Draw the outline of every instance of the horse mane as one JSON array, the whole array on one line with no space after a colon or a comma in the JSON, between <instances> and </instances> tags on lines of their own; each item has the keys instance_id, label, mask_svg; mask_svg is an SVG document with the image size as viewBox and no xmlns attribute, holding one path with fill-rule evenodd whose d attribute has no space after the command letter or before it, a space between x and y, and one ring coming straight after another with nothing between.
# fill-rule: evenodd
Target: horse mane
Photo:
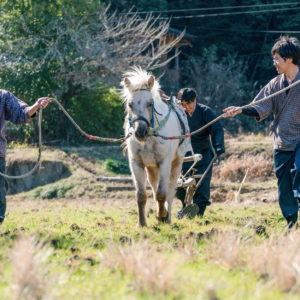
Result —
<instances>
[{"instance_id":1,"label":"horse mane","mask_svg":"<svg viewBox=\"0 0 300 300\"><path fill-rule=\"evenodd\" d=\"M147 71L138 66L133 66L130 70L123 74L123 79L121 82L122 89L121 90L121 96L124 103L125 103L130 99L131 99L133 92L140 89L147 89L148 87L148 81L152 74L147 72ZM159 90L160 90L160 86L159 82L155 79L154 84L151 90L150 91L152 94L154 99L160 99ZM125 85L124 81L125 77L129 79L131 83L130 88L129 88Z\"/></svg>"}]
</instances>

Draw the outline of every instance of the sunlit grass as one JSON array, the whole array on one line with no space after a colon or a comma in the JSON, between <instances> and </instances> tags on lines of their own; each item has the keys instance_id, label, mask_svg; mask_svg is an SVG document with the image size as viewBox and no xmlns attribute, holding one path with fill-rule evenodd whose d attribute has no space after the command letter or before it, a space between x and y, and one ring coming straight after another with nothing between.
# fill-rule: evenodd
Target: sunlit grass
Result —
<instances>
[{"instance_id":1,"label":"sunlit grass","mask_svg":"<svg viewBox=\"0 0 300 300\"><path fill-rule=\"evenodd\" d=\"M266 204L247 206L240 204L216 204L208 208L205 218L190 220L178 220L174 218L172 225L159 225L156 220L152 200L149 206L149 228L137 228L137 217L134 199L128 201L116 200L113 204L111 199L87 200L70 200L66 199L52 200L19 201L14 198L14 202L9 202L9 213L6 221L0 228L0 260L3 267L0 283L0 295L12 296L13 272L10 251L20 236L33 236L53 251L46 263L49 278L57 283L46 291L46 295L63 299L97 299L101 294L101 299L172 299L188 299L193 298L208 299L214 295L222 299L240 299L241 295L246 299L296 299L296 294L282 292L276 285L268 288L269 280L263 280L246 264L233 264L230 269L216 262L212 249L215 235L226 231L237 232L238 238L249 239L255 244L263 244L271 235L280 236L284 230L285 223L282 219L277 205ZM138 273L126 266L126 255L121 259L115 249L130 251L131 247L137 251L142 243L146 243L145 258L154 259L151 264L158 263L158 257L165 257L167 261L151 271L151 276L145 271L143 279L139 278ZM169 282L162 285L152 277L156 274L164 274L163 264L172 264L173 272L167 273ZM114 254L120 260L114 267ZM180 207L176 202L174 211ZM144 268L140 260L139 267ZM142 246L139 255L143 254ZM109 263L107 257L111 257ZM210 259L208 253L212 255ZM119 264L124 263L123 267Z\"/></svg>"},{"instance_id":2,"label":"sunlit grass","mask_svg":"<svg viewBox=\"0 0 300 300\"><path fill-rule=\"evenodd\" d=\"M155 215L155 204L150 190L147 190L148 198L147 208L148 228L139 228L137 209L131 184L97 182L98 175L113 175L104 168L105 158L121 158L121 150L116 147L89 147L58 149L45 149L44 158L50 161L63 161L70 171L70 176L19 194L8 196L8 212L6 220L0 228L0 299L13 299L16 289L25 293L33 292L46 277L48 283L38 296L47 299L184 299L263 299L299 299L299 292L297 272L298 264L298 234L284 237L286 222L282 217L277 201L275 176L264 177L264 170L256 169L248 171L257 174L246 179L241 188L241 180L245 170L241 169L239 177L232 177L239 167L239 159L248 160L251 168L253 156L264 153L268 170L272 160L271 140L260 135L227 138L227 157L215 168L212 183L212 205L208 207L204 217L191 220L174 218L176 211L180 209L179 201L174 201L172 225L158 224ZM24 248L32 247L35 254L43 253L43 249L50 249L51 253L45 261L39 263L44 272L36 271L37 281L21 281L24 276L18 277L18 264L12 255L13 249L17 249L18 257L22 257ZM12 147L8 154L20 161L24 158L23 153ZM295 254L290 267L289 254L281 255L286 244L290 244L288 249ZM30 243L25 247L20 247L21 236L29 241L37 241L41 247ZM25 158L29 160L35 157L36 149L30 149ZM230 155L236 155L235 169L227 161ZM220 176L221 167L228 169L228 174ZM22 289L22 282L27 282L31 290ZM240 189L238 202L234 194ZM121 185L124 190L113 190ZM277 277L278 273L287 275ZM31 261L36 261L33 254Z\"/></svg>"}]
</instances>

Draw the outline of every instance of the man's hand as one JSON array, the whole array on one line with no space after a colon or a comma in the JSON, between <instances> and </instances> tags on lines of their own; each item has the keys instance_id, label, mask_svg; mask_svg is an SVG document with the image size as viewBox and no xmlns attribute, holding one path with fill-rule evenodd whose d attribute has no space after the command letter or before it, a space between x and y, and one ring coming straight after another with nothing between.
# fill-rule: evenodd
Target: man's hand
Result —
<instances>
[{"instance_id":1,"label":"man's hand","mask_svg":"<svg viewBox=\"0 0 300 300\"><path fill-rule=\"evenodd\" d=\"M53 101L53 98L45 97L41 97L43 98L39 98L36 102L35 105L39 106L38 107L38 108L43 109L47 107L49 103Z\"/></svg>"},{"instance_id":2,"label":"man's hand","mask_svg":"<svg viewBox=\"0 0 300 300\"><path fill-rule=\"evenodd\" d=\"M28 113L29 117L31 117L36 113L38 109L43 109L47 107L49 103L53 101L55 99L48 97L44 97L37 99L37 101L33 105L29 107L29 109Z\"/></svg>"},{"instance_id":3,"label":"man's hand","mask_svg":"<svg viewBox=\"0 0 300 300\"><path fill-rule=\"evenodd\" d=\"M226 118L231 117L233 117L241 113L242 113L242 109L240 107L236 106L230 106L222 110L225 114L222 115Z\"/></svg>"},{"instance_id":4,"label":"man's hand","mask_svg":"<svg viewBox=\"0 0 300 300\"><path fill-rule=\"evenodd\" d=\"M223 159L223 158L225 151L224 147L220 146L216 146L218 147L215 147L215 152L217 156L216 159L216 164L219 165L220 163Z\"/></svg>"}]
</instances>

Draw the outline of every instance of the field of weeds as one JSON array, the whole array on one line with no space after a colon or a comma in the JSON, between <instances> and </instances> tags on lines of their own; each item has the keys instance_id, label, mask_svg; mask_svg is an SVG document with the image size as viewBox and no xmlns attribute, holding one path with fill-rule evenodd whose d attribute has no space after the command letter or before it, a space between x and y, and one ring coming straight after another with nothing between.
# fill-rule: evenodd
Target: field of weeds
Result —
<instances>
[{"instance_id":1,"label":"field of weeds","mask_svg":"<svg viewBox=\"0 0 300 300\"><path fill-rule=\"evenodd\" d=\"M117 148L46 150L44 158L50 160L54 157L64 162L70 173L60 179L8 197L8 213L6 221L0 226L0 299L209 299L299 299L300 295L300 234L297 230L289 233L285 232L285 222L281 216L276 199L276 186L272 168L272 147L269 139L259 136L253 136L237 139L227 139L227 154L215 169L212 188L213 202L203 218L177 220L174 215L172 225L158 224L155 217L155 204L148 190L148 228L137 228L137 210L134 198L134 192L130 183L108 183L97 181L99 175L114 175L105 168L105 159L119 157ZM174 214L180 207L178 201L174 201Z\"/></svg>"}]
</instances>

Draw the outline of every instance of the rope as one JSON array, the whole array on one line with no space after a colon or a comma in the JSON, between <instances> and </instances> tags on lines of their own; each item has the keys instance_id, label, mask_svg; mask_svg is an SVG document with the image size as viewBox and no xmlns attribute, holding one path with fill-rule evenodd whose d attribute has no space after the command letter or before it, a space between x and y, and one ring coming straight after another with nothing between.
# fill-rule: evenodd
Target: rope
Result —
<instances>
[{"instance_id":1,"label":"rope","mask_svg":"<svg viewBox=\"0 0 300 300\"><path fill-rule=\"evenodd\" d=\"M38 130L39 134L38 151L38 156L37 161L34 167L29 171L28 172L21 175L15 175L17 176L10 175L0 172L0 176L2 176L8 179L21 179L31 175L39 168L41 159L42 149L42 109L41 109L37 112L38 116ZM117 139L111 138L107 138L95 136L88 134L79 127L79 126L73 119L60 103L57 99L53 98L53 99L59 107L70 120L72 123L83 135L92 140L95 140L103 142L119 142L121 143L125 141L131 134L132 133L128 133L126 137Z\"/></svg>"},{"instance_id":2,"label":"rope","mask_svg":"<svg viewBox=\"0 0 300 300\"><path fill-rule=\"evenodd\" d=\"M87 133L83 130L80 127L73 119L56 98L53 99L59 107L69 119L72 123L82 135L86 136L89 140L95 140L103 142L110 142L114 143L116 142L121 143L131 136L132 132L129 132L125 137L121 138L107 138L96 136L91 135ZM18 175L14 176L5 174L0 171L0 175L8 179L21 179L26 177L32 174L39 168L41 159L42 147L42 109L38 111L38 123L39 139L38 146L39 144L38 152L39 150L37 161L34 167L28 172L22 175ZM226 116L226 112L208 123L202 127L190 133L184 135L178 136L171 136L169 137L160 135L156 133L157 127L152 135L167 140L183 139L188 138L197 133L205 129ZM237 110L233 111L234 112L241 109L247 108L270 99L270 98L274 97L299 84L300 80L298 80L287 87L253 103L248 104L238 108ZM169 116L171 109L170 109L167 116ZM167 117L162 121L166 121ZM162 122L164 126L166 122Z\"/></svg>"},{"instance_id":3,"label":"rope","mask_svg":"<svg viewBox=\"0 0 300 300\"><path fill-rule=\"evenodd\" d=\"M85 136L89 139L91 140L95 140L103 142L117 143L121 143L125 141L131 134L132 133L128 133L124 138L108 138L90 135L80 128L80 127L69 114L64 108L59 101L55 98L53 99L59 107L68 118L71 122L77 129L81 134Z\"/></svg>"},{"instance_id":4,"label":"rope","mask_svg":"<svg viewBox=\"0 0 300 300\"><path fill-rule=\"evenodd\" d=\"M184 135L178 136L168 136L170 137L159 135L160 134L155 134L153 135L161 138L165 140L169 140L182 139L188 138L207 128L218 121L226 117L227 113L222 114L206 124L200 128L190 133ZM233 111L234 112L241 109L252 107L252 106L266 101L273 97L274 97L286 91L299 84L300 84L300 80L299 80L284 88L262 99L246 105L240 107Z\"/></svg>"},{"instance_id":5,"label":"rope","mask_svg":"<svg viewBox=\"0 0 300 300\"><path fill-rule=\"evenodd\" d=\"M42 147L42 110L41 108L38 112L38 123L39 139L38 146L39 144L38 152L39 150L37 161L34 167L28 172L24 174L20 175L12 176L14 175L8 175L1 172L0 171L0 176L2 176L8 179L21 179L26 177L32 174L39 168L41 159Z\"/></svg>"}]
</instances>

